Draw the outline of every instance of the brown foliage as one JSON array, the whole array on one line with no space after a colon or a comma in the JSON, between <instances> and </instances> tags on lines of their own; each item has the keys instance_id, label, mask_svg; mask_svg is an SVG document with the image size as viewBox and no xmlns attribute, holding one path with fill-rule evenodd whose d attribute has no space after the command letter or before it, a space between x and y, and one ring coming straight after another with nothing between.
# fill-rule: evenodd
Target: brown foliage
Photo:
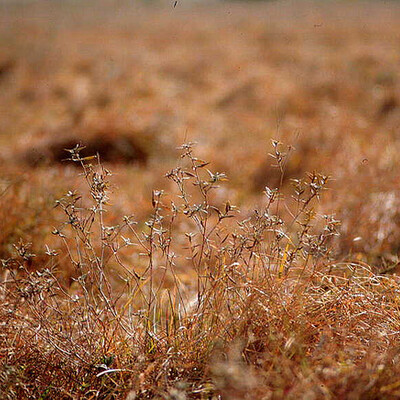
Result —
<instances>
[{"instance_id":1,"label":"brown foliage","mask_svg":"<svg viewBox=\"0 0 400 400\"><path fill-rule=\"evenodd\" d=\"M57 2L4 5L0 11L0 107L3 111L0 120L0 259L0 397L7 399L289 399L394 399L399 397L399 322L398 257L400 236L399 171L399 6L393 3L337 4L232 3L146 7L116 2L86 3ZM195 152L191 143L183 145L178 163L173 148L194 138L199 142Z\"/></svg>"}]
</instances>

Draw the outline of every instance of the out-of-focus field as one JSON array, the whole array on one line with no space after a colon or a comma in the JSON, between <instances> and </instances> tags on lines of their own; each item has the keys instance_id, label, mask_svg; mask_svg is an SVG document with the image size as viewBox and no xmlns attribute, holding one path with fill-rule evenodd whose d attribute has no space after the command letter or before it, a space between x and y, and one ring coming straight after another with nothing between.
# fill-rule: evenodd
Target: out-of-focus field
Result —
<instances>
[{"instance_id":1,"label":"out-of-focus field","mask_svg":"<svg viewBox=\"0 0 400 400\"><path fill-rule=\"evenodd\" d=\"M76 170L61 162L63 149L75 140L87 141L94 136L96 141L128 135L139 145L139 154L117 149L102 158L111 163L119 190L114 206L145 215L151 189L166 186L162 174L176 164L176 146L185 141L198 141L198 155L211 161L214 169L226 172L230 180L229 198L253 209L265 186L276 187L281 175L271 167L270 139L275 138L295 148L286 169L283 186L313 170L331 175L334 179L323 201L324 210L336 213L343 222L340 251L366 252L376 261L377 256L397 253L400 237L398 225L400 206L397 194L399 182L400 92L399 74L400 6L394 3L319 4L305 3L229 3L188 6L184 1L175 6L154 4L148 8L135 4L68 2L64 4L36 3L23 7L3 5L1 10L0 93L0 133L3 195L1 253L5 254L10 243L21 234L42 235L43 228L30 220L43 212L49 218L48 203L52 198L75 183ZM6 201L16 184L19 192L19 207Z\"/></svg>"},{"instance_id":2,"label":"out-of-focus field","mask_svg":"<svg viewBox=\"0 0 400 400\"><path fill-rule=\"evenodd\" d=\"M62 249L62 241L52 233L64 217L54 202L70 190L85 191L81 170L67 160L69 150L77 143L87 145L85 157L98 153L105 167L112 171L112 192L105 218L107 225L116 224L125 215L132 214L142 222L152 214L152 190L157 189L173 192L173 184L163 175L180 163L178 147L185 142L196 141L195 156L211 162L209 169L225 173L230 180L215 192L213 201L222 207L227 200L240 207L243 218L265 203L264 187L277 188L290 200L292 181L316 170L333 178L315 206L317 213L333 213L342 222L339 236L331 243L336 262L359 262L373 272L381 272L397 264L400 244L400 4L393 2L312 2L187 3L183 0L175 3L152 3L148 6L135 2L36 2L25 4L1 3L0 8L0 259L10 259L17 241L31 242L36 257L29 261L29 269L41 269L51 248ZM60 281L67 292L76 275L67 254L62 253L57 263ZM271 139L279 140L288 153L281 170L273 166ZM234 397L236 386L225 382L221 390L226 398L253 398L238 394ZM194 291L193 272L182 268L180 280ZM391 392L398 386L388 387L380 395ZM281 253L285 262L288 251Z\"/></svg>"}]
</instances>

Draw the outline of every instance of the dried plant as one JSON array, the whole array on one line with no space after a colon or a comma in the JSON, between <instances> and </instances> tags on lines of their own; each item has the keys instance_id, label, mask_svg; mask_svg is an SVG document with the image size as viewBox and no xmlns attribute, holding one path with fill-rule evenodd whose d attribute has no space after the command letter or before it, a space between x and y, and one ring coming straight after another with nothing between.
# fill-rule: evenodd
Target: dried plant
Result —
<instances>
[{"instance_id":1,"label":"dried plant","mask_svg":"<svg viewBox=\"0 0 400 400\"><path fill-rule=\"evenodd\" d=\"M398 357L395 347L398 325L398 290L392 279L376 276L363 263L335 263L330 242L338 233L339 222L332 216L318 215L314 207L330 181L327 176L315 173L293 180L294 193L291 199L285 199L278 189L265 188L264 206L245 216L227 199L223 202L218 194L227 175L209 170L209 163L196 157L193 142L181 146L181 162L165 176L176 185L175 193L153 190L151 217L142 223L127 215L119 224L107 225L105 216L111 206L111 173L99 161L97 156L81 157L79 145L69 151L71 161L80 164L87 194L70 191L55 204L64 212L65 221L52 231L63 246L56 249L45 247L48 261L42 270L31 270L30 263L34 257L28 244L21 241L14 246L14 256L3 260L2 307L1 315L3 359L0 386L5 398L125 398L261 398L266 394L272 398L292 398L296 396L334 397L360 395L373 398L378 392L389 398L397 393L394 362ZM73 283L68 288L59 281L57 266L61 255L68 258L75 271ZM280 143L273 141L274 158L283 175L288 154ZM192 277L192 284L181 282L184 274ZM354 387L355 379L364 383ZM344 383L338 387L339 375Z\"/></svg>"}]
</instances>

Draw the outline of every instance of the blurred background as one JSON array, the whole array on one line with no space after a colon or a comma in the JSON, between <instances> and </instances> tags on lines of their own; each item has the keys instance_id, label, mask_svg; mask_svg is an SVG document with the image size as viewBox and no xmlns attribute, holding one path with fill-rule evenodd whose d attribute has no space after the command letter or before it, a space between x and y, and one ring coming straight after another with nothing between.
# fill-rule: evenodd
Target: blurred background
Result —
<instances>
[{"instance_id":1,"label":"blurred background","mask_svg":"<svg viewBox=\"0 0 400 400\"><path fill-rule=\"evenodd\" d=\"M307 172L316 171L332 176L331 188L320 201L318 212L334 213L342 221L341 236L335 246L338 257L356 257L380 268L396 260L400 247L400 75L400 2L320 1L171 1L37 1L1 0L0 9L0 258L6 258L20 237L33 242L37 253L44 252L44 244L51 241L51 230L59 217L53 208L54 201L68 190L82 185L78 169L65 160L69 154L64 151L78 143L86 145L86 155L99 153L103 162L113 171L114 191L110 221L132 212L140 219L151 213L151 189L171 189L163 175L180 161L176 147L186 141L197 141L196 155L212 163L210 169L228 174L229 182L219 193L222 201L228 199L246 212L262 204L264 186L279 187L289 197L291 192L291 179L303 177ZM289 154L283 178L270 157L272 139L278 139Z\"/></svg>"}]
</instances>

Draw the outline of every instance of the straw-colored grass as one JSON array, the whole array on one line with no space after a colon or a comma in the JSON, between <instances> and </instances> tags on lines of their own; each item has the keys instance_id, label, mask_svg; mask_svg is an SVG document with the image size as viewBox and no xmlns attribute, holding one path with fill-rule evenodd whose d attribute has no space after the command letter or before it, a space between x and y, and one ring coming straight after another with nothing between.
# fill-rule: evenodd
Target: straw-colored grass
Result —
<instances>
[{"instance_id":1,"label":"straw-colored grass","mask_svg":"<svg viewBox=\"0 0 400 400\"><path fill-rule=\"evenodd\" d=\"M399 144L399 6L395 4L227 3L208 5L169 4L148 6L103 1L96 10L91 2L8 4L0 9L0 109L5 110L0 117L0 302L0 399L13 399L375 399L400 398L399 361L400 304L399 281Z\"/></svg>"}]
</instances>

